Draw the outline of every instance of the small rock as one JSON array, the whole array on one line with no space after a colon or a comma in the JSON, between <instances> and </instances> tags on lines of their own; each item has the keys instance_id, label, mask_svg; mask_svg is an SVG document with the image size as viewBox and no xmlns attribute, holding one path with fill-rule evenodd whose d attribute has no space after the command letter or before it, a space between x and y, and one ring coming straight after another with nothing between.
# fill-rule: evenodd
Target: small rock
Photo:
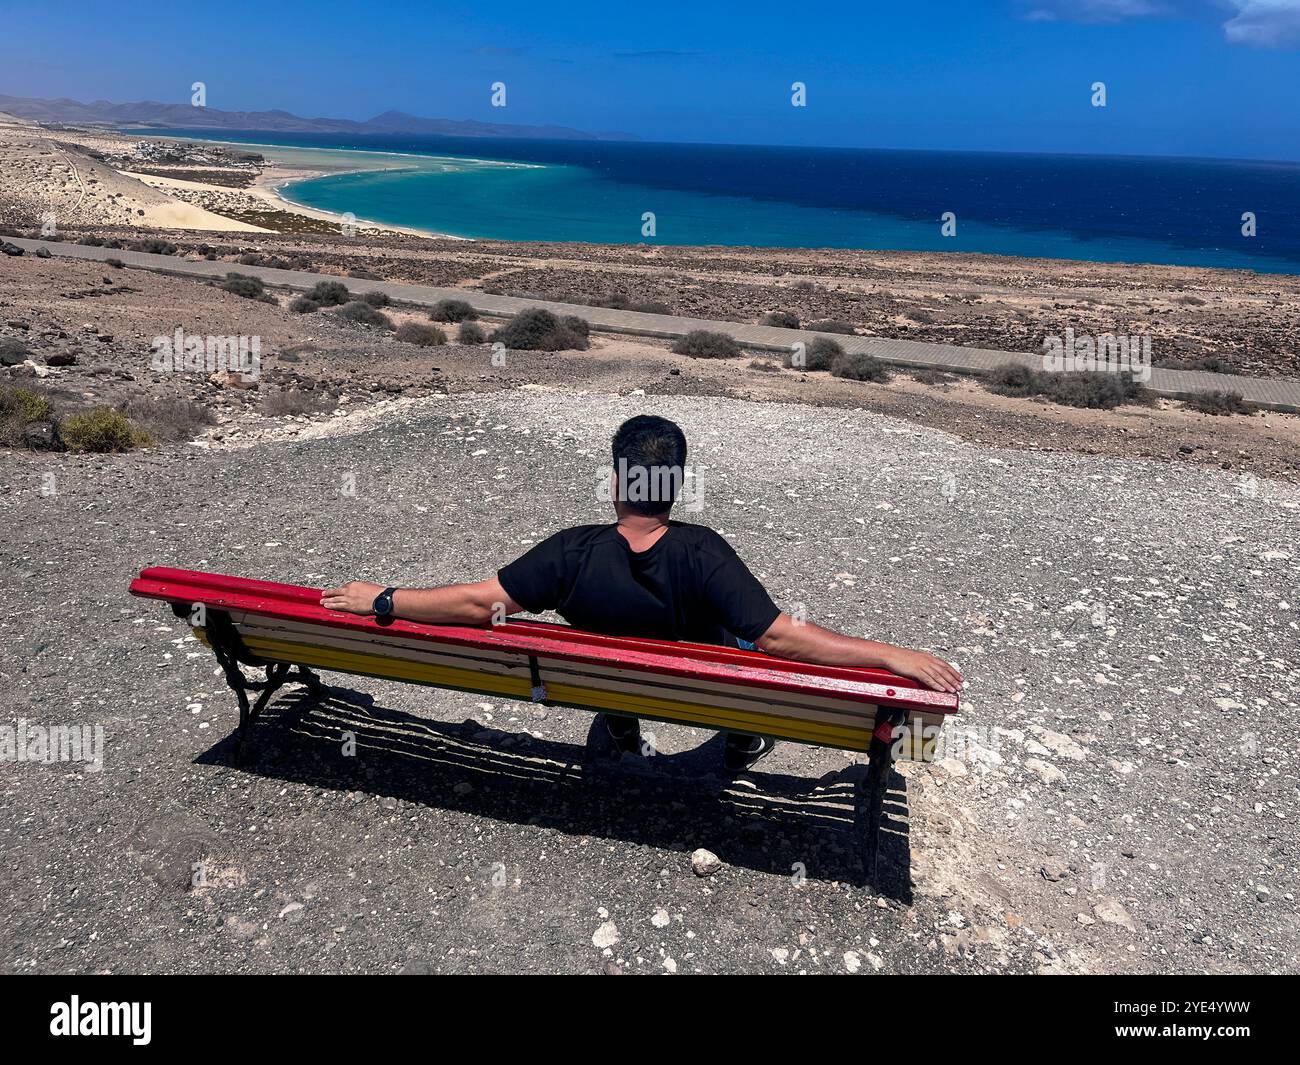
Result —
<instances>
[{"instance_id":1,"label":"small rock","mask_svg":"<svg viewBox=\"0 0 1300 1065\"><path fill-rule=\"evenodd\" d=\"M1044 784L1052 784L1065 781L1065 774L1055 766L1035 758L1029 758L1024 763L1025 768L1037 775Z\"/></svg>"},{"instance_id":2,"label":"small rock","mask_svg":"<svg viewBox=\"0 0 1300 1065\"><path fill-rule=\"evenodd\" d=\"M616 924L612 919L601 924L592 935L592 942L595 947L602 949L610 948L620 941L620 936Z\"/></svg>"},{"instance_id":3,"label":"small rock","mask_svg":"<svg viewBox=\"0 0 1300 1065\"><path fill-rule=\"evenodd\" d=\"M1049 858L1043 864L1040 870L1041 875L1047 880L1054 882L1058 882L1069 875L1069 869L1065 862L1055 858Z\"/></svg>"},{"instance_id":4,"label":"small rock","mask_svg":"<svg viewBox=\"0 0 1300 1065\"><path fill-rule=\"evenodd\" d=\"M694 851L691 855L692 868L696 875L703 877L710 876L722 867L722 863L717 855L706 849L701 848Z\"/></svg>"},{"instance_id":5,"label":"small rock","mask_svg":"<svg viewBox=\"0 0 1300 1065\"><path fill-rule=\"evenodd\" d=\"M1106 923L1123 927L1131 932L1136 932L1136 927L1130 915L1121 903L1117 899L1106 897L1093 906L1093 912L1098 919Z\"/></svg>"},{"instance_id":6,"label":"small rock","mask_svg":"<svg viewBox=\"0 0 1300 1065\"><path fill-rule=\"evenodd\" d=\"M59 440L55 424L51 421L32 422L23 427L22 434L24 446L32 450L43 451L56 450L60 447Z\"/></svg>"},{"instance_id":7,"label":"small rock","mask_svg":"<svg viewBox=\"0 0 1300 1065\"><path fill-rule=\"evenodd\" d=\"M259 387L257 381L246 377L241 373L229 372L218 372L210 375L208 380L217 386L242 390L258 390Z\"/></svg>"},{"instance_id":8,"label":"small rock","mask_svg":"<svg viewBox=\"0 0 1300 1065\"><path fill-rule=\"evenodd\" d=\"M1058 756L1077 761L1084 761L1087 756L1086 751L1077 743L1067 735L1036 725L1031 725L1030 730L1035 733L1042 745Z\"/></svg>"}]
</instances>

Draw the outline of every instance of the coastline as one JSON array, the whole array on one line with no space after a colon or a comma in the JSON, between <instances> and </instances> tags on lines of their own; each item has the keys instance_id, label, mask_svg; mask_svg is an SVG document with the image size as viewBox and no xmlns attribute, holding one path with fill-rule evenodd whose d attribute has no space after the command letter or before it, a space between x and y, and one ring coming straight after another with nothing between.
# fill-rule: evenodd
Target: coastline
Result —
<instances>
[{"instance_id":1,"label":"coastline","mask_svg":"<svg viewBox=\"0 0 1300 1065\"><path fill-rule=\"evenodd\" d=\"M282 209L304 216L338 224L341 231L345 215L304 205L290 198L285 191L296 185L316 178L340 175L377 172L363 169L290 174L268 166L254 181L247 191L252 195ZM474 239L415 227L406 227L358 217L354 221L356 227L428 238L470 241Z\"/></svg>"},{"instance_id":2,"label":"coastline","mask_svg":"<svg viewBox=\"0 0 1300 1065\"><path fill-rule=\"evenodd\" d=\"M662 146L673 151L643 158L654 145L603 148L599 159L563 148L500 148L510 159L483 159L480 153L491 144L437 143L391 137L387 147L353 147L344 136L327 145L277 144L261 139L220 140L176 130L154 136L264 153L271 167L291 160L297 172L266 182L292 210L313 217L358 203L394 220L380 225L401 231L459 239L488 239L528 243L615 245L638 241L646 203L664 223L654 243L679 247L834 248L867 253L897 251L984 254L1030 259L1241 270L1300 275L1300 259L1288 255L1285 243L1276 247L1226 240L1216 229L1207 243L1191 245L1184 233L1149 227L1108 229L1084 207L1077 219L1032 215L1023 218L1005 207L1009 186L994 181L989 213L964 213L944 231L922 218L906 192L882 207L865 198L850 205L781 194L787 171L777 167L773 181L750 181L731 156L707 159L732 166L718 173L718 187L705 188L698 173L691 179L672 177L710 146ZM401 167L410 175L389 182L365 180L335 183L310 195L321 206L310 207L296 199L296 182L322 176L372 174ZM444 170L476 171L480 167L555 171L541 181L483 176L483 184L455 179L444 188L430 176ZM1042 177L1044 162L1032 160L1027 173ZM263 134L245 131L239 135L259 139Z\"/></svg>"},{"instance_id":3,"label":"coastline","mask_svg":"<svg viewBox=\"0 0 1300 1065\"><path fill-rule=\"evenodd\" d=\"M216 145L223 149L256 150L267 160L245 192L272 207L305 217L338 225L341 231L345 221L343 213L323 210L299 203L285 193L299 183L319 178L349 174L378 173L390 170L416 170L415 165L367 166L304 166L299 162L296 166L294 153L330 154L336 157L352 154L370 154L404 158L421 158L408 153L355 151L335 148L302 149L295 146L164 135L150 139ZM473 239L416 227L403 226L357 217L354 223L357 227L418 237L469 241ZM185 183L196 191L221 192L219 188L198 183ZM176 184L175 180L133 175L144 181Z\"/></svg>"},{"instance_id":4,"label":"coastline","mask_svg":"<svg viewBox=\"0 0 1300 1065\"><path fill-rule=\"evenodd\" d=\"M1005 221L963 220L961 253L933 227L918 227L915 219L884 212L844 210L741 194L702 194L686 188L654 188L607 177L580 162L487 159L478 154L452 155L344 145L310 146L255 140L223 139L176 129L148 134L152 141L192 145L200 158L207 147L210 162L224 153L259 152L265 162L254 171L245 161L235 161L251 183L236 198L230 189L190 189L204 208L282 231L341 226L353 201L400 220L382 221L350 210L361 228L431 239L610 246L638 242L639 226L624 222L639 217L642 205L654 201L659 215L676 221L657 242L666 247L823 248L869 254L898 252L988 255L1031 260L1251 271L1273 275L1300 276L1300 265L1282 256L1214 245L1193 256L1177 241L1157 235L1081 235L1068 228L1041 230ZM391 169L409 173L410 189L400 180L375 189L366 180L321 192L318 207L301 202L295 194L299 183L326 177L382 174ZM427 179L436 173L479 170L556 170L540 188L487 177L483 189L458 179L444 187ZM806 240L788 240L793 231Z\"/></svg>"},{"instance_id":5,"label":"coastline","mask_svg":"<svg viewBox=\"0 0 1300 1065\"><path fill-rule=\"evenodd\" d=\"M61 128L56 134L34 123L11 120L0 131L0 154L5 159L10 212L29 225L44 212L55 212L61 226L121 225L168 230L200 230L328 240L341 233L346 199L338 197L326 207L309 206L294 199L299 182L330 176L376 173L391 169L444 171L479 165L507 170L545 170L553 168L529 162L486 160L480 155L452 156L338 147L311 147L197 137L178 129L140 139L137 132ZM1170 269L1283 279L1300 277L1296 268L1257 260L1248 264L1202 265L1166 262L1154 257L1101 258L1067 254L1075 249L1051 249L1044 252L928 249L837 244L793 245L765 243L647 244L602 236L513 238L456 226L448 216L447 228L358 219L358 227L371 233L471 246L485 241L506 246L582 249L581 258L593 262L616 258L635 248L637 257L681 259L728 248L727 256L773 263L804 250L821 262L935 262L937 271L950 278L1009 264L1050 276L1118 270L1163 278ZM473 216L474 199L465 192L470 182L459 182L458 205L466 216ZM531 278L519 289L537 290L539 279ZM1201 348L1201 340L1184 338L1183 346ZM242 156L265 152L257 161ZM544 196L532 206L547 208ZM893 314L893 327L904 324Z\"/></svg>"}]
</instances>

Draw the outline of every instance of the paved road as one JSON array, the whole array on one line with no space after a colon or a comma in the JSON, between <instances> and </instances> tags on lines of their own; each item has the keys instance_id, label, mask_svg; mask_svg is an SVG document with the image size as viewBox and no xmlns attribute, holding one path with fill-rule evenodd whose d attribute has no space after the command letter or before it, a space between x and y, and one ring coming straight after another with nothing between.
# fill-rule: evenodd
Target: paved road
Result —
<instances>
[{"instance_id":1,"label":"paved road","mask_svg":"<svg viewBox=\"0 0 1300 1065\"><path fill-rule=\"evenodd\" d=\"M887 363L979 374L1009 362L1041 367L1041 357L1032 353L1009 352L936 343L815 333L810 331L637 312L487 294L479 291L347 278L348 287L355 292L381 291L396 301L427 307L448 298L463 299L483 315L507 317L529 307L543 307L556 313L580 315L599 331L676 339L695 329L726 333L747 347L783 352L818 335L828 336L848 351L867 353ZM1199 392L1224 391L1240 393L1245 400L1270 409L1300 414L1300 379L1265 378L1154 368L1148 388L1160 395L1178 399ZM129 266L184 276L223 278L233 269L231 264L91 246L11 238L12 242L31 252L42 245L55 255L99 261L115 258ZM261 278L268 285L304 291L331 277L310 272L240 265L237 272Z\"/></svg>"}]
</instances>

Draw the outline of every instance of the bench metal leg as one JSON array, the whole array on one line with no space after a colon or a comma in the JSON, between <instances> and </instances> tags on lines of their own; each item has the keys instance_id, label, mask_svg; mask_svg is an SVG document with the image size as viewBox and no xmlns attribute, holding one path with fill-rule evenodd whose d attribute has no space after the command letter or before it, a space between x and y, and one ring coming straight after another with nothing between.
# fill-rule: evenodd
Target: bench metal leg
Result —
<instances>
[{"instance_id":1,"label":"bench metal leg","mask_svg":"<svg viewBox=\"0 0 1300 1065\"><path fill-rule=\"evenodd\" d=\"M248 654L241 654L242 646L237 633L230 624L228 615L214 613L209 615L209 622L205 629L210 644L223 670L228 685L235 693L239 706L239 722L236 732L236 761L242 761L247 740L252 726L275 694L287 683L298 680L307 688L312 701L318 702L326 696L326 688L317 676L305 666L278 662L260 663L265 671L265 681L248 680L239 664L240 658L249 658ZM252 691L258 693L255 701L249 702Z\"/></svg>"},{"instance_id":2,"label":"bench metal leg","mask_svg":"<svg viewBox=\"0 0 1300 1065\"><path fill-rule=\"evenodd\" d=\"M316 675L304 666L273 663L265 666L266 676L265 681L249 681L236 666L240 679L238 685L227 678L239 701L240 719L236 734L236 761L242 761L251 728L275 694L287 683L299 681L308 689L310 700L318 703L326 694L325 687ZM256 701L250 704L249 695L251 691L258 691Z\"/></svg>"},{"instance_id":3,"label":"bench metal leg","mask_svg":"<svg viewBox=\"0 0 1300 1065\"><path fill-rule=\"evenodd\" d=\"M901 722L901 715L885 716L882 712L874 732L870 747L868 773L863 785L862 806L866 827L863 845L863 862L867 882L874 884L877 878L877 866L881 826L884 814L884 801L892 772L894 727Z\"/></svg>"}]
</instances>

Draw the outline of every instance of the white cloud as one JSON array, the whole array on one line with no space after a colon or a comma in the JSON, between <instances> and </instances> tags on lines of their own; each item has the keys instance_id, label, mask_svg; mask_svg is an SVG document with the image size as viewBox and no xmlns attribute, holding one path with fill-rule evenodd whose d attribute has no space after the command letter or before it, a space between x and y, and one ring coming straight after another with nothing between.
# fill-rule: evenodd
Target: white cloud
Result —
<instances>
[{"instance_id":1,"label":"white cloud","mask_svg":"<svg viewBox=\"0 0 1300 1065\"><path fill-rule=\"evenodd\" d=\"M1264 48L1300 48L1300 0L1022 0L1026 18L1036 21L1063 21L1098 24L1112 24L1135 19L1183 16L1197 18L1210 17L1221 18L1225 10L1236 11L1223 25L1224 36L1229 43Z\"/></svg>"},{"instance_id":2,"label":"white cloud","mask_svg":"<svg viewBox=\"0 0 1300 1065\"><path fill-rule=\"evenodd\" d=\"M1170 8L1157 0L1044 0L1033 5L1027 13L1029 19L1037 21L1070 21L1090 23L1114 23L1134 18L1150 17L1168 13Z\"/></svg>"},{"instance_id":3,"label":"white cloud","mask_svg":"<svg viewBox=\"0 0 1300 1065\"><path fill-rule=\"evenodd\" d=\"M1238 14L1223 25L1226 39L1233 43L1265 48L1290 48L1300 46L1300 0L1231 0L1232 6L1238 9Z\"/></svg>"}]
</instances>

